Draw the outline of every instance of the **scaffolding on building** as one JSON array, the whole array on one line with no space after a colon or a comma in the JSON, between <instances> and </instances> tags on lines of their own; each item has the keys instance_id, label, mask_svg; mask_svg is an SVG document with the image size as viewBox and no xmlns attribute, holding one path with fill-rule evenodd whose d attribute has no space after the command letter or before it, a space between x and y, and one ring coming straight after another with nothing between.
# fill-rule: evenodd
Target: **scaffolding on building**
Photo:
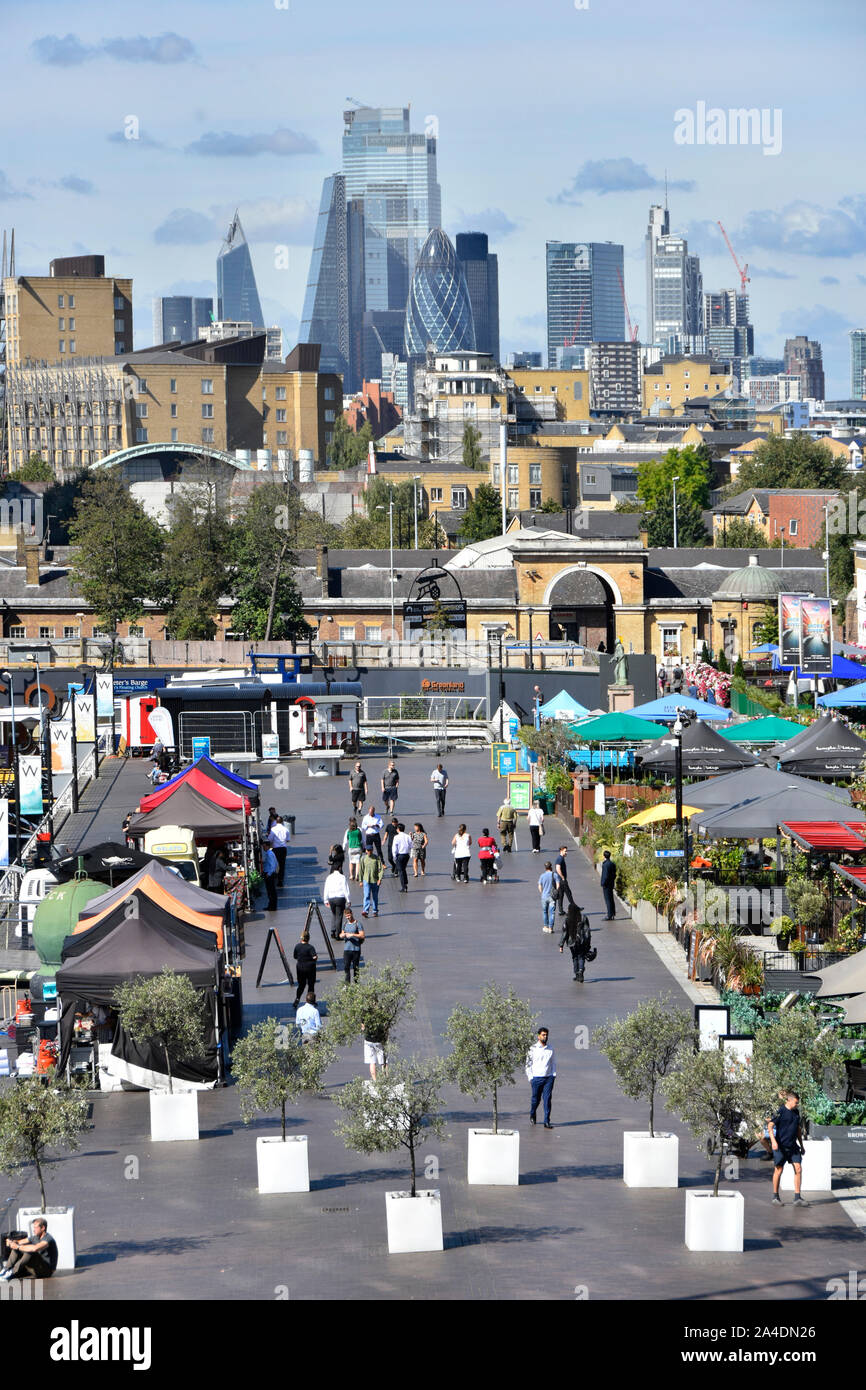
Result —
<instances>
[{"instance_id":1,"label":"scaffolding on building","mask_svg":"<svg viewBox=\"0 0 866 1390\"><path fill-rule=\"evenodd\" d=\"M120 448L123 442L124 406L127 396L122 365L100 357L90 357L68 363L27 362L6 367L6 425L8 469L13 472L27 462L31 454L37 454L50 464L58 481L68 481L79 471Z\"/></svg>"}]
</instances>

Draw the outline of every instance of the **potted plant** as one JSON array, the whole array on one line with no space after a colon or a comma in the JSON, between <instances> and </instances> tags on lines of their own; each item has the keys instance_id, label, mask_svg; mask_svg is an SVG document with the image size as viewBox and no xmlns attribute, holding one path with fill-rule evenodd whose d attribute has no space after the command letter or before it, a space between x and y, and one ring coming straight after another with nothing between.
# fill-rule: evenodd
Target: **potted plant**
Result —
<instances>
[{"instance_id":1,"label":"potted plant","mask_svg":"<svg viewBox=\"0 0 866 1390\"><path fill-rule=\"evenodd\" d=\"M774 921L773 926L776 938L777 946L780 951L785 951L789 949L789 945L797 930L796 924L789 916L784 915Z\"/></svg>"},{"instance_id":2,"label":"potted plant","mask_svg":"<svg viewBox=\"0 0 866 1390\"><path fill-rule=\"evenodd\" d=\"M441 1089L445 1080L445 1069L441 1060L423 1061L414 1058L398 1061L373 1081L357 1078L342 1088L334 1099L346 1115L336 1131L347 1147L362 1153L387 1153L403 1148L407 1150L410 1170L410 1191L386 1191L386 1216L389 1253L409 1253L444 1249L439 1189L417 1190L417 1160L419 1143L425 1134L441 1135L443 1127Z\"/></svg>"},{"instance_id":3,"label":"potted plant","mask_svg":"<svg viewBox=\"0 0 866 1390\"><path fill-rule=\"evenodd\" d=\"M662 1088L668 1102L691 1131L699 1146L717 1154L713 1189L691 1189L686 1193L685 1242L688 1249L743 1252L744 1199L741 1192L730 1189L719 1191L719 1184L726 1146L745 1128L745 1132L754 1131L766 1108L751 1070L741 1069L732 1077L729 1060L721 1050L706 1050L684 1055L679 1068L663 1079Z\"/></svg>"},{"instance_id":4,"label":"potted plant","mask_svg":"<svg viewBox=\"0 0 866 1390\"><path fill-rule=\"evenodd\" d=\"M333 1059L334 1048L326 1034L320 1033L305 1044L297 1032L269 1017L254 1025L246 1035L236 1043L232 1058L232 1074L241 1093L241 1117L247 1124L255 1113L279 1110L281 1114L281 1136L259 1136L256 1143L259 1194L309 1191L308 1135L286 1136L286 1106L304 1093L313 1094L321 1091L324 1073Z\"/></svg>"},{"instance_id":5,"label":"potted plant","mask_svg":"<svg viewBox=\"0 0 866 1390\"><path fill-rule=\"evenodd\" d=\"M677 1064L686 1045L694 1042L694 1021L686 1011L673 1008L667 995L664 999L646 1001L624 1019L608 1021L594 1032L593 1041L610 1062L620 1088L630 1099L647 1101L649 1105L649 1131L624 1131L623 1181L629 1187L678 1187L678 1135L669 1132L655 1133L655 1100L660 1081Z\"/></svg>"},{"instance_id":6,"label":"potted plant","mask_svg":"<svg viewBox=\"0 0 866 1390\"><path fill-rule=\"evenodd\" d=\"M360 981L335 992L329 1002L328 1035L339 1045L348 1045L360 1035L367 1042L379 1044L384 1050L392 1040L401 1018L413 1012L416 996L411 981L415 966L408 962L400 965L385 963L376 971L368 970ZM382 1064L387 1069L387 1050Z\"/></svg>"},{"instance_id":7,"label":"potted plant","mask_svg":"<svg viewBox=\"0 0 866 1390\"><path fill-rule=\"evenodd\" d=\"M764 962L761 956L743 947L741 953L731 963L726 975L726 989L749 995L760 995L764 985Z\"/></svg>"},{"instance_id":8,"label":"potted plant","mask_svg":"<svg viewBox=\"0 0 866 1390\"><path fill-rule=\"evenodd\" d=\"M840 1102L834 1101L822 1091L809 1099L805 1106L805 1111L809 1124L809 1138L816 1141L827 1140L831 1141L833 1163L838 1167L866 1167L866 1101Z\"/></svg>"},{"instance_id":9,"label":"potted plant","mask_svg":"<svg viewBox=\"0 0 866 1390\"><path fill-rule=\"evenodd\" d=\"M72 1088L35 1076L15 1080L0 1092L0 1171L10 1175L32 1164L39 1184L41 1203L39 1207L21 1207L18 1212L18 1225L29 1232L31 1220L43 1214L49 1221L49 1233L57 1244L58 1254L57 1269L75 1268L74 1207L47 1207L44 1174L53 1161L47 1158L47 1149L74 1151L79 1148L79 1137L89 1126L87 1100Z\"/></svg>"},{"instance_id":10,"label":"potted plant","mask_svg":"<svg viewBox=\"0 0 866 1390\"><path fill-rule=\"evenodd\" d=\"M468 1180L470 1184L517 1185L519 1181L519 1132L515 1130L500 1131L498 1101L500 1087L515 1084L515 1070L524 1063L534 1039L534 1015L528 1003L519 999L511 988L506 995L494 984L488 984L476 1009L459 1005L453 1010L447 1022L444 1035L455 1049L448 1063L448 1074L463 1093L477 1100L493 1098L492 1129L468 1129Z\"/></svg>"},{"instance_id":11,"label":"potted plant","mask_svg":"<svg viewBox=\"0 0 866 1390\"><path fill-rule=\"evenodd\" d=\"M199 1139L198 1092L187 1084L175 1092L171 1060L194 1060L202 1055L206 1042L203 996L194 987L188 976L165 969L161 974L149 977L138 976L135 980L121 985L116 993L116 1004L121 1025L135 1042L155 1044L164 1058L168 1085L167 1090L150 1090L151 1139L155 1142Z\"/></svg>"},{"instance_id":12,"label":"potted plant","mask_svg":"<svg viewBox=\"0 0 866 1390\"><path fill-rule=\"evenodd\" d=\"M793 1089L799 1095L802 1114L808 1116L823 1094L823 1086L837 1086L845 1079L844 1050L836 1033L827 1030L810 1009L798 1007L783 1011L771 1025L756 1030L753 1059L767 1096L775 1098L780 1090ZM828 1136L813 1134L805 1140L802 1167L802 1185L805 1190L830 1191L834 1150ZM793 1173L787 1164L782 1173L782 1187L786 1190L793 1188Z\"/></svg>"}]
</instances>

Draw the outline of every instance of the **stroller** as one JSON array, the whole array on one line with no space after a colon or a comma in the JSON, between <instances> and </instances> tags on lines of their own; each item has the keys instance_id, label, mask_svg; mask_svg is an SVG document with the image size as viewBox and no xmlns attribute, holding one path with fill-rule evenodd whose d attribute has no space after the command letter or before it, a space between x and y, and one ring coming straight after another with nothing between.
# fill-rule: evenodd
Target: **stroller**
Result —
<instances>
[{"instance_id":1,"label":"stroller","mask_svg":"<svg viewBox=\"0 0 866 1390\"><path fill-rule=\"evenodd\" d=\"M479 861L482 866L486 866L486 875L482 867L481 882L488 882L499 883L500 858L498 850L493 858Z\"/></svg>"}]
</instances>

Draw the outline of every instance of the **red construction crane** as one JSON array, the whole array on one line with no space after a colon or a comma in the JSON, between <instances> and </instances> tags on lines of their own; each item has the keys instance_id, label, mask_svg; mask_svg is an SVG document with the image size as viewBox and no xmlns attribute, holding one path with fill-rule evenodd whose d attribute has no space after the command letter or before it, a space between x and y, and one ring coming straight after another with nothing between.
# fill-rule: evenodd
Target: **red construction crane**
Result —
<instances>
[{"instance_id":1,"label":"red construction crane","mask_svg":"<svg viewBox=\"0 0 866 1390\"><path fill-rule=\"evenodd\" d=\"M746 285L750 279L748 272L748 265L746 264L741 267L726 231L720 220L716 223L720 228L726 244L740 277L741 285L741 293L745 294L746 290Z\"/></svg>"},{"instance_id":2,"label":"red construction crane","mask_svg":"<svg viewBox=\"0 0 866 1390\"><path fill-rule=\"evenodd\" d=\"M586 305L585 297L581 304L578 316L571 337L566 337L564 341L564 346L568 347L576 345L577 337Z\"/></svg>"},{"instance_id":3,"label":"red construction crane","mask_svg":"<svg viewBox=\"0 0 866 1390\"><path fill-rule=\"evenodd\" d=\"M617 269L616 273L622 297L626 320L629 341L634 342L637 340L639 325L637 324L632 325L622 277Z\"/></svg>"}]
</instances>

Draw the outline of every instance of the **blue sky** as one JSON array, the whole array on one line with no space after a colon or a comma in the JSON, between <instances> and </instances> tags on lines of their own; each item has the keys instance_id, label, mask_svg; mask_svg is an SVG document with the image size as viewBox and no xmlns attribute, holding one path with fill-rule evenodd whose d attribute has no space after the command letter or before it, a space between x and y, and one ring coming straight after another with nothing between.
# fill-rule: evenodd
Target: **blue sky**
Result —
<instances>
[{"instance_id":1,"label":"blue sky","mask_svg":"<svg viewBox=\"0 0 866 1390\"><path fill-rule=\"evenodd\" d=\"M215 255L236 204L247 232L266 316L295 340L309 264L312 226L324 176L340 167L341 114L348 95L373 105L411 105L415 129L436 116L445 229L487 231L499 259L503 351L545 342L544 246L546 238L621 241L625 246L626 288L633 320L646 325L643 243L649 204L660 199L668 170L672 224L701 256L705 290L734 286L735 271L715 222L720 218L753 276L749 288L759 352L779 356L786 335L802 331L823 341L829 395L849 395L848 329L866 326L866 196L858 88L865 58L866 9L860 1L732 0L715 7L671 0L661 7L629 0L546 0L408 5L385 0L372 7L292 0L154 0L144 8L1 0L6 48L4 106L6 138L0 148L0 226L16 228L19 273L46 273L51 256L104 250L111 273L133 276L137 346L148 343L154 293L213 292ZM718 106L782 110L782 150L776 157L753 145L675 144L675 111ZM133 117L140 138L124 138Z\"/></svg>"}]
</instances>

